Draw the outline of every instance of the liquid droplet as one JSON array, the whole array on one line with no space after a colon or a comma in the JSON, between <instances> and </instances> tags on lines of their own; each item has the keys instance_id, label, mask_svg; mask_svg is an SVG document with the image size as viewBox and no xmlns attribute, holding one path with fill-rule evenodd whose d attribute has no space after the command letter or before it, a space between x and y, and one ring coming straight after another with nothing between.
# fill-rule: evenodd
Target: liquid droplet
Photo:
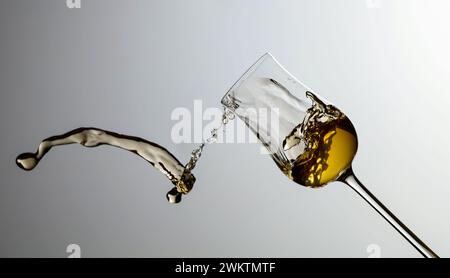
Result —
<instances>
[{"instance_id":1,"label":"liquid droplet","mask_svg":"<svg viewBox=\"0 0 450 278\"><path fill-rule=\"evenodd\" d=\"M177 187L173 187L166 195L166 197L169 203L175 204L176 203L180 203L182 199L182 193L178 192Z\"/></svg>"},{"instance_id":2,"label":"liquid droplet","mask_svg":"<svg viewBox=\"0 0 450 278\"><path fill-rule=\"evenodd\" d=\"M16 163L21 169L29 171L34 169L37 165L39 161L36 157L36 154L32 153L22 153L24 154L20 154L16 159Z\"/></svg>"}]
</instances>

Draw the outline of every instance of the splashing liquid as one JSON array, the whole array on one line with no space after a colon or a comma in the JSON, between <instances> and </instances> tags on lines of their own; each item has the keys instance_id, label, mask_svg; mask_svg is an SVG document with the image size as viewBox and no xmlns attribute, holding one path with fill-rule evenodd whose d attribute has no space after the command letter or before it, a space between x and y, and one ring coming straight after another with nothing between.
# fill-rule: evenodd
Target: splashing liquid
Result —
<instances>
[{"instance_id":1,"label":"splashing liquid","mask_svg":"<svg viewBox=\"0 0 450 278\"><path fill-rule=\"evenodd\" d=\"M162 146L139 137L125 135L92 127L81 127L60 135L53 136L43 140L40 144L36 153L24 153L18 156L15 163L21 168L25 170L33 170L49 150L56 146L78 143L86 147L94 147L102 145L108 145L120 148L134 153L140 156L165 175L175 186L174 188L167 193L168 202L176 203L181 201L181 194L186 194L191 190L195 181L195 177L190 173L184 171L184 167L175 156Z\"/></svg>"},{"instance_id":2,"label":"splashing liquid","mask_svg":"<svg viewBox=\"0 0 450 278\"><path fill-rule=\"evenodd\" d=\"M163 147L157 144L139 137L125 135L92 127L84 127L78 128L61 135L53 136L43 140L39 145L38 150L34 153L24 153L19 155L16 159L16 164L21 168L28 171L34 169L45 155L52 148L56 146L72 144L77 143L86 147L94 147L102 145L107 145L117 147L135 153L144 159L166 176L175 186L166 194L167 200L171 203L180 203L182 195L190 192L196 179L192 173L201 155L206 144L210 144L215 142L217 138L219 129L228 123L234 116L231 112L225 109L222 117L222 121L221 125L211 131L211 136L205 140L202 144L191 153L191 157L188 163L184 166L180 162L173 154Z\"/></svg>"},{"instance_id":3,"label":"splashing liquid","mask_svg":"<svg viewBox=\"0 0 450 278\"><path fill-rule=\"evenodd\" d=\"M357 137L356 132L350 120L338 109L332 105L327 105L311 92L306 92L306 96L311 99L313 103L302 122L284 139L283 144L284 150L288 150L302 142L305 147L303 152L295 159L284 165L278 165L286 175L295 182L308 187L320 187L325 185L329 182L336 180L343 171L349 168L357 150Z\"/></svg>"}]
</instances>

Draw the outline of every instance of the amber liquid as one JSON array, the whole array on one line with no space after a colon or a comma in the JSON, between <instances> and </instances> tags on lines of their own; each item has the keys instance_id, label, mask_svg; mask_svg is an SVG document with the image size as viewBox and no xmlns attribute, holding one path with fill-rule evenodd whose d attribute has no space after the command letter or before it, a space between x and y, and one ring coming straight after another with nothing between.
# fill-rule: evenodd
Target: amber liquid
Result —
<instances>
[{"instance_id":1,"label":"amber liquid","mask_svg":"<svg viewBox=\"0 0 450 278\"><path fill-rule=\"evenodd\" d=\"M165 195L170 203L177 203L181 201L182 194L186 194L191 191L196 180L192 172L201 155L205 145L215 142L219 129L228 123L234 117L229 110L225 110L222 119L222 124L211 131L211 136L204 141L201 145L192 152L191 157L186 165L181 164L177 158L164 147L155 143L139 137L121 134L93 127L81 127L70 131L60 135L55 135L41 141L36 152L32 153L29 152L20 154L16 159L16 163L20 168L28 171L32 170L38 165L41 160L53 147L78 143L86 147L95 147L103 145L107 145L120 148L139 155L167 177L175 186Z\"/></svg>"},{"instance_id":2,"label":"amber liquid","mask_svg":"<svg viewBox=\"0 0 450 278\"><path fill-rule=\"evenodd\" d=\"M129 151L138 155L147 161L167 177L175 186L165 195L170 203L180 203L182 194L187 194L192 188L195 182L195 178L190 171L195 165L191 166L188 172L186 169L175 156L162 146L142 138L133 136L125 135L109 131L91 127L81 127L73 130L61 135L56 135L43 140L39 145L38 150L34 153L24 153L19 155L16 159L16 164L21 168L25 170L32 170L38 165L41 160L53 147L77 143L87 147L95 147L103 145L107 145L117 147Z\"/></svg>"},{"instance_id":3,"label":"amber liquid","mask_svg":"<svg viewBox=\"0 0 450 278\"><path fill-rule=\"evenodd\" d=\"M356 132L350 120L338 109L332 105L326 105L310 92L307 92L307 96L313 100L313 106L308 110L305 118L301 124L299 124L285 140L283 145L286 150L297 144L304 143L304 150L296 159L292 160L284 165L279 165L283 172L292 180L304 186L311 187L320 187L339 178L340 174L349 167L357 151L358 142Z\"/></svg>"}]
</instances>

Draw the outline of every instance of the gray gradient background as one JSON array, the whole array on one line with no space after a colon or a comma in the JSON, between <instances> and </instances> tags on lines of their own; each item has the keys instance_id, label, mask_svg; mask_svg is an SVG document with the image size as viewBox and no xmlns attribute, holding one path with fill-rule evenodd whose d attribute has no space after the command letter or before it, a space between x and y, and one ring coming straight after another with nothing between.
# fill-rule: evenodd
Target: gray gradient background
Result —
<instances>
[{"instance_id":1,"label":"gray gradient background","mask_svg":"<svg viewBox=\"0 0 450 278\"><path fill-rule=\"evenodd\" d=\"M64 0L2 0L0 6L0 175L0 257L65 257L67 244L78 243L83 257L111 256L130 257L214 256L301 257L367 257L368 244L379 244L382 257L419 257L418 253L352 190L337 182L319 190L303 188L285 178L269 157L260 154L257 144L218 144L207 149L195 172L198 180L194 189L179 206L168 204L164 195L172 186L163 176L138 157L121 150L104 147L89 149L73 145L52 150L33 172L25 172L16 167L14 160L18 153L35 150L40 139L81 126L93 126L144 137L164 145L185 162L193 145L172 143L170 133L173 123L169 116L175 107L193 108L193 99L202 99L205 106L215 106L232 83L264 52L269 51L290 71L314 90L344 110L351 118L358 132L361 147L353 164L355 171L368 188L441 256L450 256L450 223L448 219L450 208L450 163L448 146L450 110L450 60L449 1L373 1L357 0L335 1L156 1L82 0L82 9L68 10Z\"/></svg>"}]
</instances>

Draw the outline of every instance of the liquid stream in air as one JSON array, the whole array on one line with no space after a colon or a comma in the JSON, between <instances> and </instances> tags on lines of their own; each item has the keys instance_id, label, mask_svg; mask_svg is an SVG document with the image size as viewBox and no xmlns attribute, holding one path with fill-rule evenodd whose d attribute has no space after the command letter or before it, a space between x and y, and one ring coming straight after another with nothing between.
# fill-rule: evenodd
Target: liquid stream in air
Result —
<instances>
[{"instance_id":1,"label":"liquid stream in air","mask_svg":"<svg viewBox=\"0 0 450 278\"><path fill-rule=\"evenodd\" d=\"M204 141L200 146L192 151L190 160L184 165L171 153L164 147L155 143L139 137L125 135L92 127L84 127L78 128L61 135L53 136L43 140L38 146L38 150L34 153L24 153L19 155L16 159L16 164L21 168L28 171L33 170L39 163L46 153L56 146L72 144L77 143L86 147L94 147L102 145L107 145L117 147L137 154L166 176L175 186L167 193L166 197L170 203L177 203L181 201L181 196L190 192L196 179L192 173L201 155L206 144L210 144L216 141L218 135L218 131L234 117L230 110L225 110L222 119L222 123L216 128L211 131L211 136Z\"/></svg>"}]
</instances>

